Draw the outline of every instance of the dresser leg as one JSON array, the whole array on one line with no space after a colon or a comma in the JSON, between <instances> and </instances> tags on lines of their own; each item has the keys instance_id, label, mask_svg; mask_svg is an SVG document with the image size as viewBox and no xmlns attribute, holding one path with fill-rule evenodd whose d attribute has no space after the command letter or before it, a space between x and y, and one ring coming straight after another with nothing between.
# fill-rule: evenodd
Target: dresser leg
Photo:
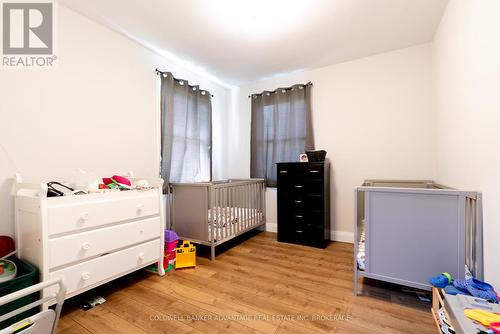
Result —
<instances>
[{"instance_id":1,"label":"dresser leg","mask_svg":"<svg viewBox=\"0 0 500 334\"><path fill-rule=\"evenodd\" d=\"M163 265L163 261L161 259L158 263L158 275L160 276L164 276L165 274L165 270Z\"/></svg>"}]
</instances>

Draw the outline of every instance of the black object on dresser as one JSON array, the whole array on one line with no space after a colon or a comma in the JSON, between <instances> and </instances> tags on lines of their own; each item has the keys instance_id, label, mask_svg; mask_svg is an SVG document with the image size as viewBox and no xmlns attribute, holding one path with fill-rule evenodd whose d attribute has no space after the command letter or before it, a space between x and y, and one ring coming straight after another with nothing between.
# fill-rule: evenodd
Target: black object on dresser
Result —
<instances>
[{"instance_id":1,"label":"black object on dresser","mask_svg":"<svg viewBox=\"0 0 500 334\"><path fill-rule=\"evenodd\" d=\"M330 238L330 196L329 163L323 162L294 162L292 163L277 163L277 186L278 208L278 241L282 242L295 243L323 248L327 245Z\"/></svg>"}]
</instances>

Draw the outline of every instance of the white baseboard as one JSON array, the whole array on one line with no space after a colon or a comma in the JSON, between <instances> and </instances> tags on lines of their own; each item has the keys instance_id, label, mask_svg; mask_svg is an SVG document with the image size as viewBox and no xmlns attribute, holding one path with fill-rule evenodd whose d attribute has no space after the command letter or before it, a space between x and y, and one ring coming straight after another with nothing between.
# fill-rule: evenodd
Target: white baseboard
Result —
<instances>
[{"instance_id":1,"label":"white baseboard","mask_svg":"<svg viewBox=\"0 0 500 334\"><path fill-rule=\"evenodd\" d=\"M265 226L265 230L266 232L270 232L277 233L277 224L271 224L267 223Z\"/></svg>"},{"instance_id":2,"label":"white baseboard","mask_svg":"<svg viewBox=\"0 0 500 334\"><path fill-rule=\"evenodd\" d=\"M331 240L340 242L353 243L354 243L354 234L353 232L337 231L331 231Z\"/></svg>"},{"instance_id":3,"label":"white baseboard","mask_svg":"<svg viewBox=\"0 0 500 334\"><path fill-rule=\"evenodd\" d=\"M331 240L340 242L353 243L354 241L354 233L352 232L338 231L331 231ZM277 231L277 224L269 224L269 223L265 225L265 231L268 232L272 232L276 233Z\"/></svg>"}]
</instances>

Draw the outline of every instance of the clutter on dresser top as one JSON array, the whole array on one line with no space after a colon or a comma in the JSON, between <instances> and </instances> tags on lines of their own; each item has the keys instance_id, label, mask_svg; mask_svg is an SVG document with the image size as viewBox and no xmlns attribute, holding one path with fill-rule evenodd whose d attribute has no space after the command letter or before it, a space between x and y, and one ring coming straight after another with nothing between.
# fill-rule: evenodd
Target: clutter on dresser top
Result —
<instances>
[{"instance_id":1,"label":"clutter on dresser top","mask_svg":"<svg viewBox=\"0 0 500 334\"><path fill-rule=\"evenodd\" d=\"M24 186L23 189L14 189L15 193L19 190L27 191L32 190L29 195L43 197L56 197L93 194L136 190L137 191L143 191L157 188L162 186L154 179L150 180L143 178L134 178L133 173L129 171L126 176L120 175L115 175L108 177L104 177L100 178L93 173L80 170L79 169L73 181L59 180L55 180L47 182L42 182L38 184L33 184L29 187ZM20 175L16 173L16 184L24 183Z\"/></svg>"}]
</instances>

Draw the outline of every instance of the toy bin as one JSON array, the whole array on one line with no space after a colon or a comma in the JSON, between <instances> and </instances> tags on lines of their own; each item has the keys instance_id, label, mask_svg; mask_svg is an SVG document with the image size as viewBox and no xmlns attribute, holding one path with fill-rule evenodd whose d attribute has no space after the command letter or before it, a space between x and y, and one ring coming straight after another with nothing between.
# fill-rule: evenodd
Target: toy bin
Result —
<instances>
[{"instance_id":1,"label":"toy bin","mask_svg":"<svg viewBox=\"0 0 500 334\"><path fill-rule=\"evenodd\" d=\"M164 234L165 238L164 253L164 267L166 271L168 271L172 269L175 263L176 259L176 249L178 241L178 235L173 231L169 230L165 230Z\"/></svg>"},{"instance_id":2,"label":"toy bin","mask_svg":"<svg viewBox=\"0 0 500 334\"><path fill-rule=\"evenodd\" d=\"M29 263L11 256L9 259L15 263L17 268L17 273L16 277L8 281L0 283L0 296L4 296L14 292L28 287L37 284L39 279L37 268ZM34 294L23 297L1 306L0 307L0 315L3 315L14 310L38 300L38 293L34 293ZM0 329L5 328L38 312L38 308L35 308L22 313L5 321L0 324Z\"/></svg>"},{"instance_id":3,"label":"toy bin","mask_svg":"<svg viewBox=\"0 0 500 334\"><path fill-rule=\"evenodd\" d=\"M167 252L174 251L177 246L178 239L179 239L177 234L173 231L169 230L165 230L164 234L165 236L165 255L166 253Z\"/></svg>"},{"instance_id":4,"label":"toy bin","mask_svg":"<svg viewBox=\"0 0 500 334\"><path fill-rule=\"evenodd\" d=\"M175 267L176 269L192 267L196 267L196 250L195 246L190 243L190 241L185 240L180 247L176 248L176 258Z\"/></svg>"}]
</instances>

